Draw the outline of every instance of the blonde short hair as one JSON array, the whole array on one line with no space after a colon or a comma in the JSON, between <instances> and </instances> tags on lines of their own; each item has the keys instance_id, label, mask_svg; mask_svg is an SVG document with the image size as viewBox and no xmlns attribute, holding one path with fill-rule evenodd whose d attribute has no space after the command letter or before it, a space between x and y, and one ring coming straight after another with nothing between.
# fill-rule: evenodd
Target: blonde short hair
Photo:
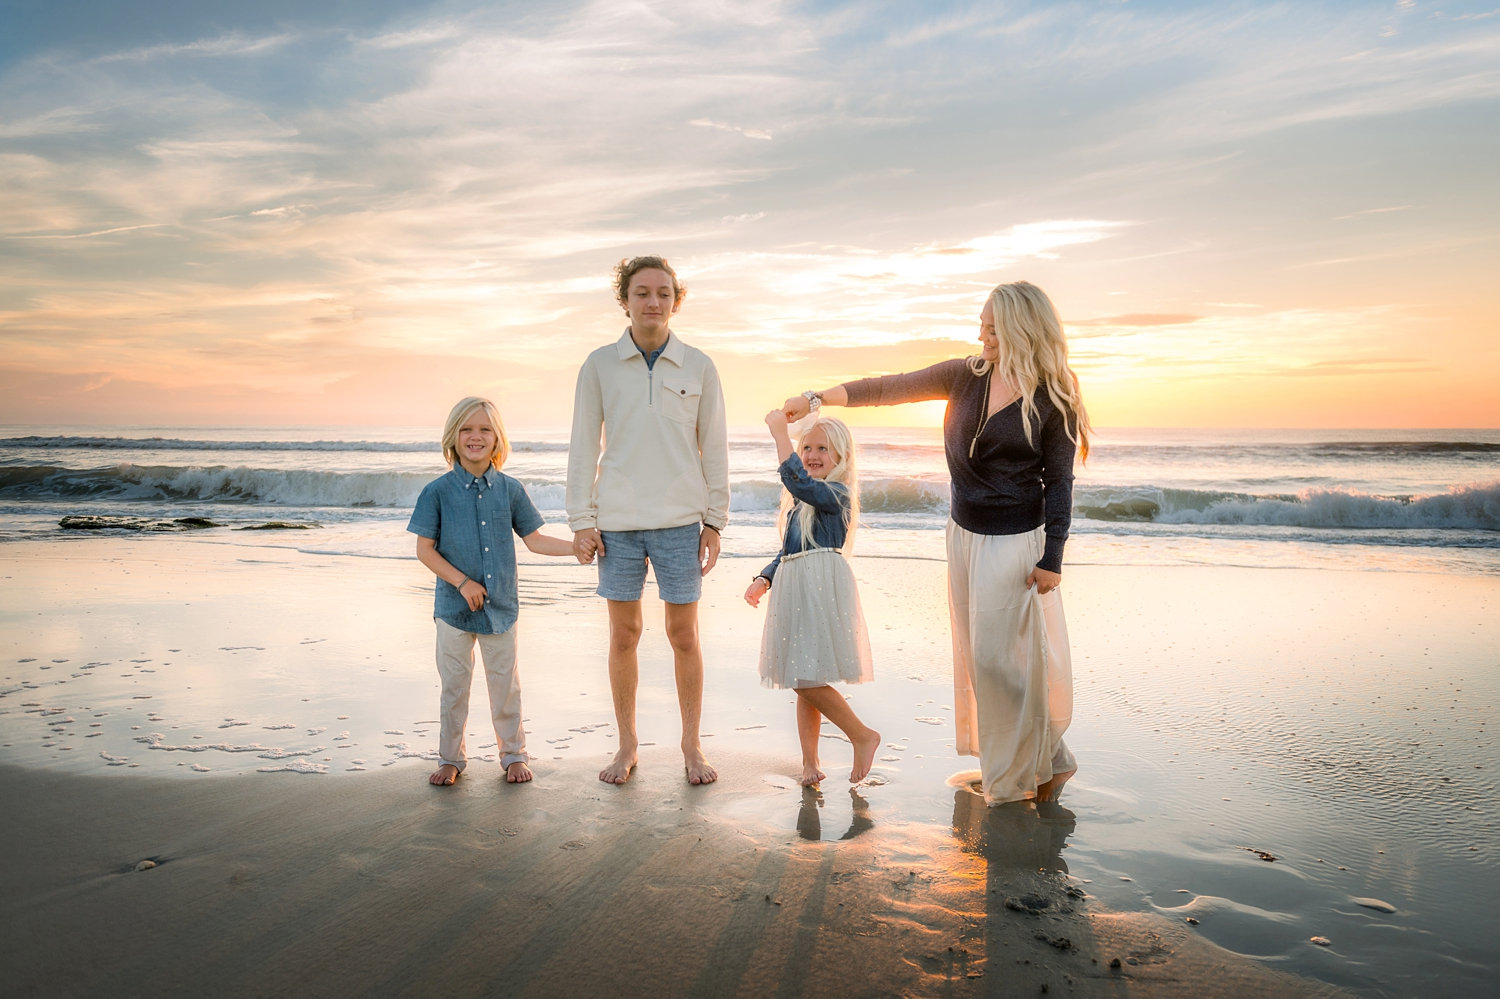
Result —
<instances>
[{"instance_id":1,"label":"blonde short hair","mask_svg":"<svg viewBox=\"0 0 1500 999\"><path fill-rule=\"evenodd\" d=\"M444 425L441 443L444 458L450 467L458 464L457 438L459 431L476 410L483 409L497 435L497 444L491 456L491 464L499 471L510 455L510 445L497 408L493 402L483 397L466 397L453 407Z\"/></svg>"}]
</instances>

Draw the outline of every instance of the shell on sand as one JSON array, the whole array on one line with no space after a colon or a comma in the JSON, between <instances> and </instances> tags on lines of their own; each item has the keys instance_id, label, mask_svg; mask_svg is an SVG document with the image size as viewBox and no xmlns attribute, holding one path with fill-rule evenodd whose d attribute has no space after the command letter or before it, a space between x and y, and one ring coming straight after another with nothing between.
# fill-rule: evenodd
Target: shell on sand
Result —
<instances>
[{"instance_id":1,"label":"shell on sand","mask_svg":"<svg viewBox=\"0 0 1500 999\"><path fill-rule=\"evenodd\" d=\"M1385 913L1394 913L1397 911L1396 907L1387 902L1379 899L1368 897L1352 897L1352 901L1361 906Z\"/></svg>"}]
</instances>

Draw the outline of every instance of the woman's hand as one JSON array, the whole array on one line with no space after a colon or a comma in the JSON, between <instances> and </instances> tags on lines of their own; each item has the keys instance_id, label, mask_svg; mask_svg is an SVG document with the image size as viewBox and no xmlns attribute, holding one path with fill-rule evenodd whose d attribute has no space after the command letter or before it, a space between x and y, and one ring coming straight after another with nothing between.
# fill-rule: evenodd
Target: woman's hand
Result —
<instances>
[{"instance_id":1,"label":"woman's hand","mask_svg":"<svg viewBox=\"0 0 1500 999\"><path fill-rule=\"evenodd\" d=\"M783 415L787 423L794 422L808 415L810 411L810 404L808 399L801 395L787 398L780 411Z\"/></svg>"},{"instance_id":2,"label":"woman's hand","mask_svg":"<svg viewBox=\"0 0 1500 999\"><path fill-rule=\"evenodd\" d=\"M1036 587L1039 594L1044 595L1055 590L1060 586L1062 578L1061 574L1049 571L1035 566L1026 579L1027 588Z\"/></svg>"},{"instance_id":3,"label":"woman's hand","mask_svg":"<svg viewBox=\"0 0 1500 999\"><path fill-rule=\"evenodd\" d=\"M744 596L745 601L752 607L758 607L761 598L770 589L770 583L762 576L757 576L746 590Z\"/></svg>"}]
</instances>

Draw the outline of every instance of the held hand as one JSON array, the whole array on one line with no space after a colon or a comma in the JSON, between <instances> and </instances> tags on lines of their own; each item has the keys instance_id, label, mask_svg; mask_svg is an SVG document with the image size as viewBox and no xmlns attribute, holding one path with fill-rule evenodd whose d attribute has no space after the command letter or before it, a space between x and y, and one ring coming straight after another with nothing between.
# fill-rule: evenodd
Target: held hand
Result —
<instances>
[{"instance_id":1,"label":"held hand","mask_svg":"<svg viewBox=\"0 0 1500 999\"><path fill-rule=\"evenodd\" d=\"M699 559L701 570L701 575L706 576L714 567L719 557L721 544L719 532L705 525L700 531Z\"/></svg>"},{"instance_id":2,"label":"held hand","mask_svg":"<svg viewBox=\"0 0 1500 999\"><path fill-rule=\"evenodd\" d=\"M794 422L808 415L810 411L809 401L800 395L787 398L781 410L788 423Z\"/></svg>"},{"instance_id":3,"label":"held hand","mask_svg":"<svg viewBox=\"0 0 1500 999\"><path fill-rule=\"evenodd\" d=\"M785 431L788 425L788 418L786 413L780 409L769 411L765 416L764 421L771 430L774 436L778 429Z\"/></svg>"},{"instance_id":4,"label":"held hand","mask_svg":"<svg viewBox=\"0 0 1500 999\"><path fill-rule=\"evenodd\" d=\"M480 610L484 603L487 595L487 590L483 585L471 579L466 579L459 589L459 593L466 601L470 610L475 611Z\"/></svg>"},{"instance_id":5,"label":"held hand","mask_svg":"<svg viewBox=\"0 0 1500 999\"><path fill-rule=\"evenodd\" d=\"M1062 578L1061 574L1049 571L1035 566L1026 579L1027 588L1036 587L1039 594L1044 595L1055 590L1060 586Z\"/></svg>"},{"instance_id":6,"label":"held hand","mask_svg":"<svg viewBox=\"0 0 1500 999\"><path fill-rule=\"evenodd\" d=\"M581 531L575 532L573 540L573 554L580 564L590 564L596 556L605 554L600 533L596 528L589 528Z\"/></svg>"},{"instance_id":7,"label":"held hand","mask_svg":"<svg viewBox=\"0 0 1500 999\"><path fill-rule=\"evenodd\" d=\"M744 600L752 607L758 607L761 598L770 588L769 582L763 577L757 576L745 591Z\"/></svg>"}]
</instances>

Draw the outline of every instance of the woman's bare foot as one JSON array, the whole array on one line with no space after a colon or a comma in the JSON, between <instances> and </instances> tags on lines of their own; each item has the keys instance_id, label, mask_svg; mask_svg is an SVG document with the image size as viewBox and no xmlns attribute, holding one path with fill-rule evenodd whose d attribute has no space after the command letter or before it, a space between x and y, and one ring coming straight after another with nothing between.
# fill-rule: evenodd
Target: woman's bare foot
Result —
<instances>
[{"instance_id":1,"label":"woman's bare foot","mask_svg":"<svg viewBox=\"0 0 1500 999\"><path fill-rule=\"evenodd\" d=\"M627 782L638 761L635 749L629 749L621 748L615 755L610 764L599 772L599 781L616 785L621 785Z\"/></svg>"},{"instance_id":2,"label":"woman's bare foot","mask_svg":"<svg viewBox=\"0 0 1500 999\"><path fill-rule=\"evenodd\" d=\"M805 787L813 787L826 778L826 774L821 770L816 762L808 763L804 761L803 770L798 782Z\"/></svg>"},{"instance_id":3,"label":"woman's bare foot","mask_svg":"<svg viewBox=\"0 0 1500 999\"><path fill-rule=\"evenodd\" d=\"M429 776L429 784L440 786L448 786L454 783L460 773L456 766L444 763Z\"/></svg>"},{"instance_id":4,"label":"woman's bare foot","mask_svg":"<svg viewBox=\"0 0 1500 999\"><path fill-rule=\"evenodd\" d=\"M524 761L517 761L506 767L506 778L509 783L522 783L532 781L533 773Z\"/></svg>"},{"instance_id":5,"label":"woman's bare foot","mask_svg":"<svg viewBox=\"0 0 1500 999\"><path fill-rule=\"evenodd\" d=\"M849 779L851 783L857 783L868 776L881 741L880 734L874 730L866 728L866 735L852 741L854 752L853 765Z\"/></svg>"},{"instance_id":6,"label":"woman's bare foot","mask_svg":"<svg viewBox=\"0 0 1500 999\"><path fill-rule=\"evenodd\" d=\"M716 782L718 776L716 771L706 760L700 749L684 750L685 771L689 784L700 785Z\"/></svg>"},{"instance_id":7,"label":"woman's bare foot","mask_svg":"<svg viewBox=\"0 0 1500 999\"><path fill-rule=\"evenodd\" d=\"M1076 773L1076 769L1065 773L1056 774L1050 779L1037 787L1036 798L1037 802L1056 801L1063 787L1070 778Z\"/></svg>"}]
</instances>

